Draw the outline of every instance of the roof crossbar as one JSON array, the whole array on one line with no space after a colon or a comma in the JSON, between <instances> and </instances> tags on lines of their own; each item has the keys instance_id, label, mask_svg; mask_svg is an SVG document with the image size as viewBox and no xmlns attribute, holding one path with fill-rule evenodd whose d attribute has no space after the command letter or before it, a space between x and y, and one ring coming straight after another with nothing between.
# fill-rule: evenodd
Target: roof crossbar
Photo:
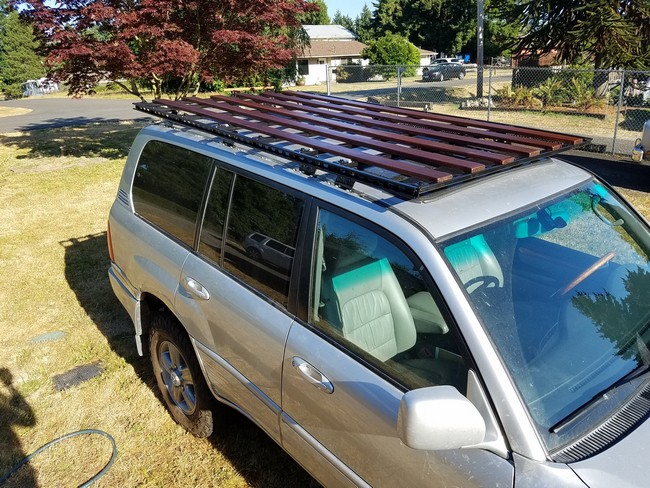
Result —
<instances>
[{"instance_id":1,"label":"roof crossbar","mask_svg":"<svg viewBox=\"0 0 650 488\"><path fill-rule=\"evenodd\" d=\"M136 109L237 142L278 154L300 163L303 171L311 175L319 168L337 175L337 183L347 188L360 181L409 197L418 197L440 188L530 162L588 142L586 138L501 124L377 105L313 94L289 92L281 93L266 92L260 95L214 96L209 99L191 97L178 101L158 99L151 103L141 102L135 104Z\"/></svg>"}]
</instances>

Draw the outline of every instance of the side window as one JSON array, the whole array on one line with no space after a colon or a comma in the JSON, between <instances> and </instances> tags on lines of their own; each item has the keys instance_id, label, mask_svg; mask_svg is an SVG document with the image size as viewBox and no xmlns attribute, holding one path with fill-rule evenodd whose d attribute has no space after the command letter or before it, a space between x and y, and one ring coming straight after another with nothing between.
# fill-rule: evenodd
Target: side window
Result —
<instances>
[{"instance_id":1,"label":"side window","mask_svg":"<svg viewBox=\"0 0 650 488\"><path fill-rule=\"evenodd\" d=\"M136 170L133 186L133 202L136 213L189 246L193 246L197 217L212 164L212 158L173 145L158 141L151 141L143 148Z\"/></svg>"},{"instance_id":2,"label":"side window","mask_svg":"<svg viewBox=\"0 0 650 488\"><path fill-rule=\"evenodd\" d=\"M311 323L388 374L399 382L411 388L449 383L465 393L467 368L450 328L422 274L422 267L391 242L371 230L325 210L321 210L318 218L312 268L312 280L310 316Z\"/></svg>"},{"instance_id":3,"label":"side window","mask_svg":"<svg viewBox=\"0 0 650 488\"><path fill-rule=\"evenodd\" d=\"M238 175L235 181L229 215L224 261L225 268L255 288L283 306L287 306L290 276L300 219L302 214L303 204L301 200L279 190Z\"/></svg>"},{"instance_id":4,"label":"side window","mask_svg":"<svg viewBox=\"0 0 650 488\"><path fill-rule=\"evenodd\" d=\"M234 176L232 172L219 168L216 173L214 178L208 199L200 238L199 251L203 256L220 265L221 263L222 246L223 236L231 187Z\"/></svg>"}]
</instances>

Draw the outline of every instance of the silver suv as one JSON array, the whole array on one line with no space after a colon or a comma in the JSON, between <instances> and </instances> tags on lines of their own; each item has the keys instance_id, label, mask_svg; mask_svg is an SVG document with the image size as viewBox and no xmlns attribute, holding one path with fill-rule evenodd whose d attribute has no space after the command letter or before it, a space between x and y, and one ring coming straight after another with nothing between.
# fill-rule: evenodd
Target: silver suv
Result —
<instances>
[{"instance_id":1,"label":"silver suv","mask_svg":"<svg viewBox=\"0 0 650 488\"><path fill-rule=\"evenodd\" d=\"M587 142L580 137L302 93L267 94L138 103L138 109L165 119L140 131L130 152L109 219L110 277L113 289L133 320L138 351L149 354L162 395L174 419L195 435L209 436L216 421L210 402L215 398L250 417L324 486L566 486L585 487L640 486L646 484L645 446L650 432L650 235L648 225L613 189L584 170L553 158L557 152ZM286 260L274 262L260 250L271 242L284 245Z\"/></svg>"}]
</instances>

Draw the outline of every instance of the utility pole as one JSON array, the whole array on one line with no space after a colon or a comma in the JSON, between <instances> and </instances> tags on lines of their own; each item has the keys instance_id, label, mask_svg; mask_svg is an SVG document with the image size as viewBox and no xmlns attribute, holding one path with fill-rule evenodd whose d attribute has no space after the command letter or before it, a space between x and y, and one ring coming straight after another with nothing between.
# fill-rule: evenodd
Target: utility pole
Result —
<instances>
[{"instance_id":1,"label":"utility pole","mask_svg":"<svg viewBox=\"0 0 650 488\"><path fill-rule=\"evenodd\" d=\"M484 67L483 56L484 34L484 7L483 0L477 0L477 98L483 98L483 75Z\"/></svg>"}]
</instances>

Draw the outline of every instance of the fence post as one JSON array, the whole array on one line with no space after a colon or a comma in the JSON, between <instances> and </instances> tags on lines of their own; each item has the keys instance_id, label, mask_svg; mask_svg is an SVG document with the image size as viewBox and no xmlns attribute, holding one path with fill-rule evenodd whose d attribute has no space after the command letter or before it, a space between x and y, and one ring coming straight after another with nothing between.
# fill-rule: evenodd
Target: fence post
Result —
<instances>
[{"instance_id":1,"label":"fence post","mask_svg":"<svg viewBox=\"0 0 650 488\"><path fill-rule=\"evenodd\" d=\"M400 107L401 89L401 71L399 65L396 69L397 77L397 107Z\"/></svg>"},{"instance_id":2,"label":"fence post","mask_svg":"<svg viewBox=\"0 0 650 488\"><path fill-rule=\"evenodd\" d=\"M491 86L492 79L492 75L493 71L492 66L489 71L488 84L488 88L487 115L487 119L488 123L490 120L491 106L491 102L492 84Z\"/></svg>"},{"instance_id":3,"label":"fence post","mask_svg":"<svg viewBox=\"0 0 650 488\"><path fill-rule=\"evenodd\" d=\"M620 90L615 122L614 133L613 137L612 150L611 154L614 155L615 153L617 137L617 131L619 123L619 119L622 108L622 105L624 93L625 75L625 70L622 70L621 73Z\"/></svg>"},{"instance_id":4,"label":"fence post","mask_svg":"<svg viewBox=\"0 0 650 488\"><path fill-rule=\"evenodd\" d=\"M326 85L327 95L330 96L331 94L331 65L327 64L326 67Z\"/></svg>"}]
</instances>

